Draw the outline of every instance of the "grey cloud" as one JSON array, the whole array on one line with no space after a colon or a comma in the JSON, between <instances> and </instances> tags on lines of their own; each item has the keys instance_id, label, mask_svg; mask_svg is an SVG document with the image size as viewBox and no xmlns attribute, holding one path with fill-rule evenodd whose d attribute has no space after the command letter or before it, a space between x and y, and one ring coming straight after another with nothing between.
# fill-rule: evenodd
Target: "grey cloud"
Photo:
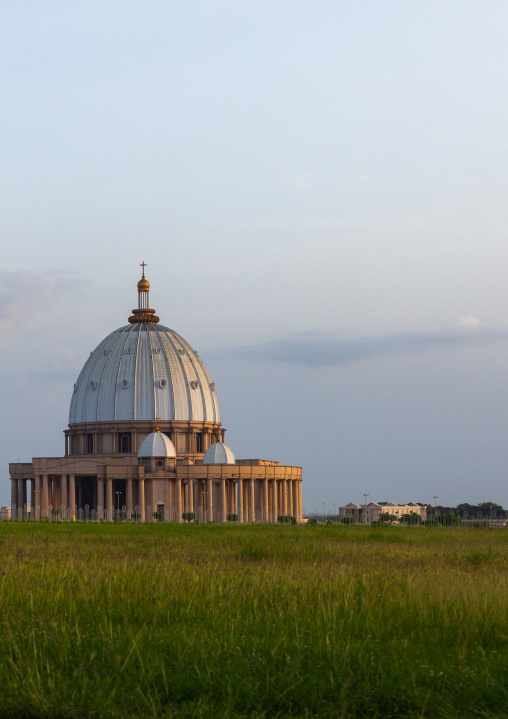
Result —
<instances>
[{"instance_id":1,"label":"grey cloud","mask_svg":"<svg viewBox=\"0 0 508 719\"><path fill-rule=\"evenodd\" d=\"M314 332L302 333L283 339L251 346L234 348L219 354L242 359L301 364L310 367L341 365L370 360L388 356L397 356L422 353L437 350L462 346L476 346L508 341L508 328L460 328L447 331L407 332L366 336L347 335L339 333L318 333Z\"/></svg>"},{"instance_id":2,"label":"grey cloud","mask_svg":"<svg viewBox=\"0 0 508 719\"><path fill-rule=\"evenodd\" d=\"M76 285L76 279L70 280L68 275L60 272L12 271L14 272L0 271L0 332L8 329L18 320L46 306L60 294L68 290Z\"/></svg>"}]
</instances>

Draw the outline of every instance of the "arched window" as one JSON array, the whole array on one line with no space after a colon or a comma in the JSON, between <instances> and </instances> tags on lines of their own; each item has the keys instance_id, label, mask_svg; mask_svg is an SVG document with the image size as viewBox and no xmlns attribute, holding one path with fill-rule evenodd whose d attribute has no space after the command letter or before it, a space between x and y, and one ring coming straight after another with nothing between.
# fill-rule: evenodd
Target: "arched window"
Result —
<instances>
[{"instance_id":1,"label":"arched window","mask_svg":"<svg viewBox=\"0 0 508 719\"><path fill-rule=\"evenodd\" d=\"M131 453L131 432L123 432L118 434L118 449L119 453Z\"/></svg>"},{"instance_id":2,"label":"arched window","mask_svg":"<svg viewBox=\"0 0 508 719\"><path fill-rule=\"evenodd\" d=\"M202 451L202 436L199 434L197 434L196 437L196 452L201 453Z\"/></svg>"},{"instance_id":3,"label":"arched window","mask_svg":"<svg viewBox=\"0 0 508 719\"><path fill-rule=\"evenodd\" d=\"M94 452L94 435L92 434L88 434L87 437L87 453L89 454L93 454Z\"/></svg>"}]
</instances>

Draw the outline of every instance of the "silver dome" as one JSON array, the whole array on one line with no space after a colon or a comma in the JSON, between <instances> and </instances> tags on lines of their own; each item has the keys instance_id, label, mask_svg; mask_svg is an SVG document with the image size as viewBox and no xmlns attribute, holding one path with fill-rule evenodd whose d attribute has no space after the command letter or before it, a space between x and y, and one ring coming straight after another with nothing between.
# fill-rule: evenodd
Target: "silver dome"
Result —
<instances>
[{"instance_id":1,"label":"silver dome","mask_svg":"<svg viewBox=\"0 0 508 719\"><path fill-rule=\"evenodd\" d=\"M121 327L106 337L91 354L84 366L75 385L69 412L69 424L87 422L125 420L178 420L220 422L220 412L214 384L203 362L190 344L174 331L161 325L142 322Z\"/></svg>"}]
</instances>

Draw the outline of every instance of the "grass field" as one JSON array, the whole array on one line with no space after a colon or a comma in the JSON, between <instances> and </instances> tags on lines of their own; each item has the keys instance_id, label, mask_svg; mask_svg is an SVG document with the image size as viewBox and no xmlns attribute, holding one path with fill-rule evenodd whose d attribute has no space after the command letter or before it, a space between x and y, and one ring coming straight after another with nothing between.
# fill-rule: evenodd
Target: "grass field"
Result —
<instances>
[{"instance_id":1,"label":"grass field","mask_svg":"<svg viewBox=\"0 0 508 719\"><path fill-rule=\"evenodd\" d=\"M26 717L508 717L508 530L339 527L180 525L115 525L0 522L1 563L0 574L0 716Z\"/></svg>"}]
</instances>

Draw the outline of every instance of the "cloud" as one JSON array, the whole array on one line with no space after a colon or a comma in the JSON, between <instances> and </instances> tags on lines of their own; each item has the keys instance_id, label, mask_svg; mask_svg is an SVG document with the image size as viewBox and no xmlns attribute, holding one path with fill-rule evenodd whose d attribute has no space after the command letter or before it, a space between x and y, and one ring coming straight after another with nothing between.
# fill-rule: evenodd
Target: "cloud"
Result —
<instances>
[{"instance_id":1,"label":"cloud","mask_svg":"<svg viewBox=\"0 0 508 719\"><path fill-rule=\"evenodd\" d=\"M508 341L508 328L480 328L476 325L469 323L452 330L420 332L406 332L361 336L334 332L324 333L310 332L302 333L278 340L257 345L242 347L221 351L221 356L235 357L239 359L301 364L310 367L342 365L371 360L383 357L408 355L461 346L482 345Z\"/></svg>"},{"instance_id":2,"label":"cloud","mask_svg":"<svg viewBox=\"0 0 508 719\"><path fill-rule=\"evenodd\" d=\"M10 272L0 271L0 331L4 331L10 328L18 320L47 306L59 295L75 286L75 281L71 282L64 273L47 271L48 272L18 271Z\"/></svg>"},{"instance_id":3,"label":"cloud","mask_svg":"<svg viewBox=\"0 0 508 719\"><path fill-rule=\"evenodd\" d=\"M481 324L480 320L471 315L467 315L459 318L457 323L459 327L466 328L473 328L477 327Z\"/></svg>"}]
</instances>

